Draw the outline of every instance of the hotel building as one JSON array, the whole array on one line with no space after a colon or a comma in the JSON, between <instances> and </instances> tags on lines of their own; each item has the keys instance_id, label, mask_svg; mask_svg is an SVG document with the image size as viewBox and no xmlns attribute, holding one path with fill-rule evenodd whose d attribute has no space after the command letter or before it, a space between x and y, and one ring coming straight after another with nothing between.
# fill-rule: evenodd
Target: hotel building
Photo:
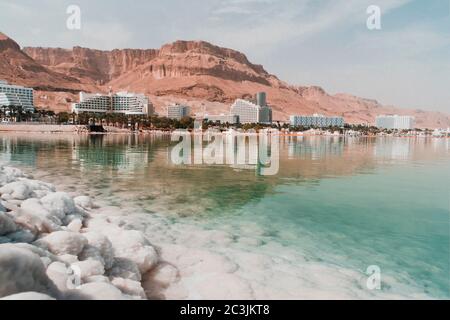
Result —
<instances>
[{"instance_id":1,"label":"hotel building","mask_svg":"<svg viewBox=\"0 0 450 320\"><path fill-rule=\"evenodd\" d=\"M343 117L329 117L319 114L315 114L311 116L304 116L294 115L290 116L290 125L294 127L300 127L298 126L309 127L313 127L324 128L332 126L339 127L344 127L344 121Z\"/></svg>"},{"instance_id":2,"label":"hotel building","mask_svg":"<svg viewBox=\"0 0 450 320\"><path fill-rule=\"evenodd\" d=\"M0 107L5 106L21 106L23 111L34 111L33 89L20 86L12 85L8 84L6 81L0 80Z\"/></svg>"},{"instance_id":3,"label":"hotel building","mask_svg":"<svg viewBox=\"0 0 450 320\"><path fill-rule=\"evenodd\" d=\"M99 94L88 94L80 91L80 102L72 104L72 112L78 113L83 112L106 113L120 113L128 115L147 115L153 113L153 106L146 95L125 92L121 92L114 94L105 95Z\"/></svg>"},{"instance_id":4,"label":"hotel building","mask_svg":"<svg viewBox=\"0 0 450 320\"><path fill-rule=\"evenodd\" d=\"M204 120L209 122L218 122L222 124L225 123L234 124L238 124L239 122L239 116L235 115L228 114L214 115L210 115L206 114L204 117Z\"/></svg>"},{"instance_id":5,"label":"hotel building","mask_svg":"<svg viewBox=\"0 0 450 320\"><path fill-rule=\"evenodd\" d=\"M255 123L272 124L272 111L271 107L267 105L266 100L266 94L263 92L261 92L256 94L255 102L253 102L241 99L237 99L233 104L230 109L230 114L234 115L239 117L239 122L243 124L250 123Z\"/></svg>"},{"instance_id":6,"label":"hotel building","mask_svg":"<svg viewBox=\"0 0 450 320\"><path fill-rule=\"evenodd\" d=\"M376 117L376 127L384 129L394 129L403 130L414 129L415 125L415 118L411 116L388 115L381 115Z\"/></svg>"},{"instance_id":7,"label":"hotel building","mask_svg":"<svg viewBox=\"0 0 450 320\"><path fill-rule=\"evenodd\" d=\"M167 118L171 119L180 120L184 117L188 117L190 113L190 109L189 106L176 104L171 105L167 106L167 112L166 114Z\"/></svg>"}]
</instances>

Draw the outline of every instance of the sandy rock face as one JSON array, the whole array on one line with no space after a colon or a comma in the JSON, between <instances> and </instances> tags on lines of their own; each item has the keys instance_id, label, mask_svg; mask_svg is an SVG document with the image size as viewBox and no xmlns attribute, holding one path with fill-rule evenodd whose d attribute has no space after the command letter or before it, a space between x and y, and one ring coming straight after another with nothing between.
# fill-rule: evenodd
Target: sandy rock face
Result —
<instances>
[{"instance_id":1,"label":"sandy rock face","mask_svg":"<svg viewBox=\"0 0 450 320\"><path fill-rule=\"evenodd\" d=\"M0 249L0 297L6 296L23 292L33 291L51 295L54 296L58 294L56 287L46 274L45 267L39 256L29 250L8 244L1 244Z\"/></svg>"}]
</instances>

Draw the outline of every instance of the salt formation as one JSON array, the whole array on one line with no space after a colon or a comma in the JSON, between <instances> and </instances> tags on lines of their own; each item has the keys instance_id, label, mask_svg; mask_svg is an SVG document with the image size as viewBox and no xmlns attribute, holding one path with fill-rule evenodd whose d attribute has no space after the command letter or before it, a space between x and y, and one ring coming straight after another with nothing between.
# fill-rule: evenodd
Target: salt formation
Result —
<instances>
[{"instance_id":1,"label":"salt formation","mask_svg":"<svg viewBox=\"0 0 450 320\"><path fill-rule=\"evenodd\" d=\"M53 185L30 178L17 169L0 165L0 299L42 300L61 299L146 299L147 297L141 282L145 274L145 281L152 283L152 275L158 266L159 258L156 250L140 231L128 230L121 226L120 221L114 222L104 210L97 213L91 198L83 196L73 198L65 192L57 192Z\"/></svg>"}]
</instances>

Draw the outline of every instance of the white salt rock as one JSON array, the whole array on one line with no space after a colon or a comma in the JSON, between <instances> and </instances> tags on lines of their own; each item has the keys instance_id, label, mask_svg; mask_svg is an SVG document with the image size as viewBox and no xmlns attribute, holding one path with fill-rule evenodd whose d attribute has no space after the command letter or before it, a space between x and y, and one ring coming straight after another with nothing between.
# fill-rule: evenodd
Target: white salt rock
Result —
<instances>
[{"instance_id":1,"label":"white salt rock","mask_svg":"<svg viewBox=\"0 0 450 320\"><path fill-rule=\"evenodd\" d=\"M31 198L26 200L22 203L21 208L15 214L15 222L21 225L25 228L30 230L34 230L40 233L50 233L59 230L62 223L59 217L53 214L43 206L39 199Z\"/></svg>"},{"instance_id":2,"label":"white salt rock","mask_svg":"<svg viewBox=\"0 0 450 320\"><path fill-rule=\"evenodd\" d=\"M44 266L39 256L28 250L21 248L13 244L1 244L0 249L0 297L2 297L23 292L34 291L56 296L58 292L54 284L48 277Z\"/></svg>"},{"instance_id":3,"label":"white salt rock","mask_svg":"<svg viewBox=\"0 0 450 320\"><path fill-rule=\"evenodd\" d=\"M31 231L24 229L26 230L21 230L11 233L7 235L11 242L16 243L29 243L33 242L36 238L35 233L34 235Z\"/></svg>"},{"instance_id":4,"label":"white salt rock","mask_svg":"<svg viewBox=\"0 0 450 320\"><path fill-rule=\"evenodd\" d=\"M106 269L110 269L112 267L114 260L114 253L112 245L110 241L106 236L99 233L93 232L87 232L82 234L87 240L89 245L94 247L98 249L103 259L104 264Z\"/></svg>"},{"instance_id":5,"label":"white salt rock","mask_svg":"<svg viewBox=\"0 0 450 320\"><path fill-rule=\"evenodd\" d=\"M67 268L65 264L61 262L52 262L47 268L46 273L48 277L49 277L60 291L63 292L67 290L67 285L69 277L69 273Z\"/></svg>"},{"instance_id":6,"label":"white salt rock","mask_svg":"<svg viewBox=\"0 0 450 320\"><path fill-rule=\"evenodd\" d=\"M67 225L67 229L70 231L78 233L81 230L82 226L82 221L83 220L76 218Z\"/></svg>"},{"instance_id":7,"label":"white salt rock","mask_svg":"<svg viewBox=\"0 0 450 320\"><path fill-rule=\"evenodd\" d=\"M10 195L9 199L24 200L28 198L35 197L42 194L46 192L50 192L54 191L54 186L47 183L41 181L28 179L24 178L20 178L19 180L9 183L0 188L0 192L5 200L4 195Z\"/></svg>"},{"instance_id":8,"label":"white salt rock","mask_svg":"<svg viewBox=\"0 0 450 320\"><path fill-rule=\"evenodd\" d=\"M87 239L83 236L81 234L67 231L56 231L36 241L35 244L43 247L47 249L51 252L57 255L69 254L74 255L78 255L83 249L83 247L88 243Z\"/></svg>"},{"instance_id":9,"label":"white salt rock","mask_svg":"<svg viewBox=\"0 0 450 320\"><path fill-rule=\"evenodd\" d=\"M57 260L57 257L50 252L45 249L41 248L31 244L25 243L16 243L15 246L16 247L28 250L42 258L45 257L49 258L50 260L55 261Z\"/></svg>"},{"instance_id":10,"label":"white salt rock","mask_svg":"<svg viewBox=\"0 0 450 320\"><path fill-rule=\"evenodd\" d=\"M84 284L77 290L76 290L79 295L91 300L125 300L126 298L119 289L111 284L99 282L90 283Z\"/></svg>"},{"instance_id":11,"label":"white salt rock","mask_svg":"<svg viewBox=\"0 0 450 320\"><path fill-rule=\"evenodd\" d=\"M151 246L150 246L148 241L140 231L130 230L121 230L108 236L113 246L115 256L128 259L136 263L141 273L144 274L153 268L158 262L158 255L155 249Z\"/></svg>"},{"instance_id":12,"label":"white salt rock","mask_svg":"<svg viewBox=\"0 0 450 320\"><path fill-rule=\"evenodd\" d=\"M6 213L2 212L0 212L0 236L2 236L16 231L17 229L17 227L12 218L9 217Z\"/></svg>"},{"instance_id":13,"label":"white salt rock","mask_svg":"<svg viewBox=\"0 0 450 320\"><path fill-rule=\"evenodd\" d=\"M25 181L17 181L6 184L5 186L4 186L0 188L0 192L2 195L7 194L11 196L11 199L15 199L24 200L30 197L33 191L28 185Z\"/></svg>"},{"instance_id":14,"label":"white salt rock","mask_svg":"<svg viewBox=\"0 0 450 320\"><path fill-rule=\"evenodd\" d=\"M56 300L56 299L48 295L37 292L23 292L25 293L20 293L4 297L0 299L1 300L17 300L21 301L32 300L38 301L43 300L41 301L48 300Z\"/></svg>"},{"instance_id":15,"label":"white salt rock","mask_svg":"<svg viewBox=\"0 0 450 320\"><path fill-rule=\"evenodd\" d=\"M67 193L63 192L55 192L50 194L40 199L41 203L46 209L50 211L51 214L56 216L62 220L66 215L72 214L76 211L75 204L73 200Z\"/></svg>"},{"instance_id":16,"label":"white salt rock","mask_svg":"<svg viewBox=\"0 0 450 320\"><path fill-rule=\"evenodd\" d=\"M19 209L19 207L7 201L1 201L2 206L6 209L8 210L4 210L1 211L5 211L9 210L10 211L18 211Z\"/></svg>"},{"instance_id":17,"label":"white salt rock","mask_svg":"<svg viewBox=\"0 0 450 320\"><path fill-rule=\"evenodd\" d=\"M128 259L120 258L115 257L117 258L114 258L114 263L112 267L108 272L109 277L116 277L133 280L136 281L141 281L142 276L136 263Z\"/></svg>"},{"instance_id":18,"label":"white salt rock","mask_svg":"<svg viewBox=\"0 0 450 320\"><path fill-rule=\"evenodd\" d=\"M90 197L86 196L78 196L73 199L75 204L80 207L84 209L92 209L94 205L92 200Z\"/></svg>"},{"instance_id":19,"label":"white salt rock","mask_svg":"<svg viewBox=\"0 0 450 320\"><path fill-rule=\"evenodd\" d=\"M83 222L85 217L87 217L79 213L73 214L72 214L65 216L62 220L62 224L67 226L73 222L73 221L78 220L79 220Z\"/></svg>"},{"instance_id":20,"label":"white salt rock","mask_svg":"<svg viewBox=\"0 0 450 320\"><path fill-rule=\"evenodd\" d=\"M74 263L79 261L77 256L76 255L64 254L62 255L60 255L57 257L59 261L64 263L68 265L70 265Z\"/></svg>"},{"instance_id":21,"label":"white salt rock","mask_svg":"<svg viewBox=\"0 0 450 320\"><path fill-rule=\"evenodd\" d=\"M1 199L6 200L4 201L9 201L13 199L14 198L10 195L12 194L7 194L5 193L1 195Z\"/></svg>"},{"instance_id":22,"label":"white salt rock","mask_svg":"<svg viewBox=\"0 0 450 320\"><path fill-rule=\"evenodd\" d=\"M48 269L48 267L52 262L52 260L50 258L46 257L41 257L41 261L42 261L46 269L47 267Z\"/></svg>"},{"instance_id":23,"label":"white salt rock","mask_svg":"<svg viewBox=\"0 0 450 320\"><path fill-rule=\"evenodd\" d=\"M105 263L105 262L103 258L99 249L89 244L85 245L82 251L78 256L79 260L81 261L90 260L94 260L99 261L104 267Z\"/></svg>"},{"instance_id":24,"label":"white salt rock","mask_svg":"<svg viewBox=\"0 0 450 320\"><path fill-rule=\"evenodd\" d=\"M98 275L94 276L86 277L84 280L85 283L97 282L110 283L110 281L108 277L100 275Z\"/></svg>"},{"instance_id":25,"label":"white salt rock","mask_svg":"<svg viewBox=\"0 0 450 320\"><path fill-rule=\"evenodd\" d=\"M3 202L4 201L0 202L0 212L6 212L7 210L7 209L3 204Z\"/></svg>"},{"instance_id":26,"label":"white salt rock","mask_svg":"<svg viewBox=\"0 0 450 320\"><path fill-rule=\"evenodd\" d=\"M0 167L0 185L5 185L12 182L16 181L19 178L24 176L21 170L17 169L18 168L6 167Z\"/></svg>"},{"instance_id":27,"label":"white salt rock","mask_svg":"<svg viewBox=\"0 0 450 320\"><path fill-rule=\"evenodd\" d=\"M140 282L128 279L118 278L114 278L111 280L111 284L112 284L119 289L125 294L133 297L142 299L146 299L146 295L144 290L142 287Z\"/></svg>"},{"instance_id":28,"label":"white salt rock","mask_svg":"<svg viewBox=\"0 0 450 320\"><path fill-rule=\"evenodd\" d=\"M105 273L104 267L102 263L96 260L86 260L84 261L76 262L70 265L75 271L75 267L79 268L81 279L85 279L85 278L93 276L102 275Z\"/></svg>"},{"instance_id":29,"label":"white salt rock","mask_svg":"<svg viewBox=\"0 0 450 320\"><path fill-rule=\"evenodd\" d=\"M179 280L179 273L177 268L170 264L166 263L162 263L157 266L150 272L146 274L145 278L145 282L156 283L162 287L167 287L172 284Z\"/></svg>"}]
</instances>

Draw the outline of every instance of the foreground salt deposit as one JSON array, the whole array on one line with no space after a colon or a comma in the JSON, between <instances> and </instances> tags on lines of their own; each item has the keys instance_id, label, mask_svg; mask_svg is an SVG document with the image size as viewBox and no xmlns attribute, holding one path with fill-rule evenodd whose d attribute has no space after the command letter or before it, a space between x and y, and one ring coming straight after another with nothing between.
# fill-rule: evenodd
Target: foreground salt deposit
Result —
<instances>
[{"instance_id":1,"label":"foreground salt deposit","mask_svg":"<svg viewBox=\"0 0 450 320\"><path fill-rule=\"evenodd\" d=\"M157 268L159 259L157 251L140 231L125 229L108 218L107 214L102 213L96 214L95 206L89 197L83 196L73 198L65 192L57 192L53 185L32 179L19 170L11 167L0 166L0 298L9 299L147 299L141 280L145 278L147 286L154 286L152 278L158 276Z\"/></svg>"}]
</instances>

